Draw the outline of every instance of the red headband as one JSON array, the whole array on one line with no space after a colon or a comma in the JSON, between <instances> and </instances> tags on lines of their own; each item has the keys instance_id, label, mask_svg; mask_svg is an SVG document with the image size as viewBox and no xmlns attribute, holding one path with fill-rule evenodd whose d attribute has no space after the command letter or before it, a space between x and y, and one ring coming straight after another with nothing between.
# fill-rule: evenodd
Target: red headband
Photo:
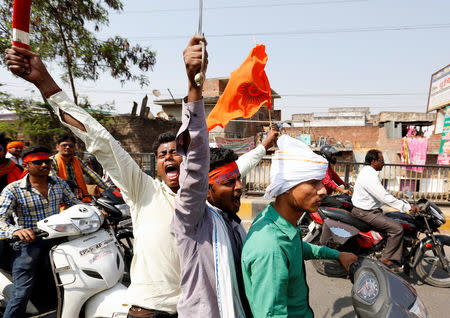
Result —
<instances>
[{"instance_id":1,"label":"red headband","mask_svg":"<svg viewBox=\"0 0 450 318\"><path fill-rule=\"evenodd\" d=\"M49 154L43 152L40 152L36 153L32 153L28 155L23 158L23 162L26 163L38 160L45 160L50 159L49 156Z\"/></svg>"},{"instance_id":2,"label":"red headband","mask_svg":"<svg viewBox=\"0 0 450 318\"><path fill-rule=\"evenodd\" d=\"M240 173L237 165L236 162L232 162L225 165L215 169L210 172L209 173L209 184L221 183L222 182L232 178Z\"/></svg>"}]
</instances>

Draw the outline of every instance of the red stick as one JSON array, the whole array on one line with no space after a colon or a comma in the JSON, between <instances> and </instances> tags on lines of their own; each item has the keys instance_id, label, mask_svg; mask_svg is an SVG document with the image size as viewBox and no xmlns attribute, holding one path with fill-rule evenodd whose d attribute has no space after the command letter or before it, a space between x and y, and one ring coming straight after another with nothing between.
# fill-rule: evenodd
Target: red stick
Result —
<instances>
[{"instance_id":1,"label":"red stick","mask_svg":"<svg viewBox=\"0 0 450 318\"><path fill-rule=\"evenodd\" d=\"M29 42L29 32L30 20L31 4L31 0L14 0L13 15L13 45L23 48L30 49Z\"/></svg>"}]
</instances>

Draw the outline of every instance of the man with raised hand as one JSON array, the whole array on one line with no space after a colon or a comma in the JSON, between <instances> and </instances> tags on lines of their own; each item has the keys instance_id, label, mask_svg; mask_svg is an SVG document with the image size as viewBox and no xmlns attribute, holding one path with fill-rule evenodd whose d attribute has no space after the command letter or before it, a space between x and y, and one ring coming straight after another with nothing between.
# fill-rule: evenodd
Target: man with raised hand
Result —
<instances>
[{"instance_id":1,"label":"man with raised hand","mask_svg":"<svg viewBox=\"0 0 450 318\"><path fill-rule=\"evenodd\" d=\"M270 205L256 217L251 226L242 253L242 268L246 294L254 317L314 317L308 302L309 291L306 282L304 260L313 259L336 259L348 270L350 265L357 260L356 255L337 251L324 246L318 246L303 242L297 222L303 213L311 213L316 212L326 191L322 181L326 173L328 162L322 157L314 153L307 145L284 134L277 143L280 150L272 157L271 176L271 182L266 191L266 198L275 198L275 202Z\"/></svg>"},{"instance_id":2,"label":"man with raised hand","mask_svg":"<svg viewBox=\"0 0 450 318\"><path fill-rule=\"evenodd\" d=\"M173 237L169 232L174 209L174 197L179 188L178 175L181 156L176 153L175 140L162 139L157 150L157 171L162 180L154 179L143 172L127 152L118 143L105 128L80 107L76 106L58 86L49 74L38 55L30 51L14 47L6 51L7 64L13 73L36 85L47 99L63 124L72 130L86 145L87 150L95 156L110 176L113 182L121 189L124 199L129 206L133 223L134 243L134 255L130 270L131 284L128 289L128 301L132 305L128 317L176 317L176 307L181 293L180 286L180 262ZM185 51L184 60L189 81L189 91L185 102L189 108L203 104L201 97L201 87L197 87L194 82L194 77L201 65L201 46L198 41L204 41L203 36L194 36Z\"/></svg>"},{"instance_id":3,"label":"man with raised hand","mask_svg":"<svg viewBox=\"0 0 450 318\"><path fill-rule=\"evenodd\" d=\"M209 149L207 131L203 109L199 107L194 109L183 108L183 123L177 141L177 151L184 156L180 171L180 187L175 200L175 214L172 224L172 231L176 239L181 265L181 286L183 293L177 308L180 317L217 317L232 318L251 317L251 311L245 296L243 279L240 269L240 260L243 243L246 235L239 218L236 214L239 210L242 191L241 177L248 173L259 161L269 148L273 146L278 135L278 131L271 131L262 145L239 158L232 150L221 148Z\"/></svg>"}]
</instances>

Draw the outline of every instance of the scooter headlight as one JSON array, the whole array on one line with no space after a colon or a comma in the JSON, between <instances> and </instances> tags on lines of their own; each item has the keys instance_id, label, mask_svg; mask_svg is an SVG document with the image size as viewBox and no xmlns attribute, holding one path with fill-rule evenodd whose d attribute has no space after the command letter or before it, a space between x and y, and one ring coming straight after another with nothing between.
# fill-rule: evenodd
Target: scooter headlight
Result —
<instances>
[{"instance_id":1,"label":"scooter headlight","mask_svg":"<svg viewBox=\"0 0 450 318\"><path fill-rule=\"evenodd\" d=\"M423 303L420 299L421 298L417 297L415 302L409 311L415 315L415 317L422 318L426 318L428 317L428 313Z\"/></svg>"},{"instance_id":2,"label":"scooter headlight","mask_svg":"<svg viewBox=\"0 0 450 318\"><path fill-rule=\"evenodd\" d=\"M76 219L72 219L72 223L78 228L81 233L86 234L94 232L99 229L101 225L103 222L103 216L100 214L95 213L91 215L92 216Z\"/></svg>"},{"instance_id":3,"label":"scooter headlight","mask_svg":"<svg viewBox=\"0 0 450 318\"><path fill-rule=\"evenodd\" d=\"M75 235L80 234L80 230L75 226L72 224L57 224L53 225L49 225L49 229L50 228L57 232L64 233L68 235Z\"/></svg>"}]
</instances>

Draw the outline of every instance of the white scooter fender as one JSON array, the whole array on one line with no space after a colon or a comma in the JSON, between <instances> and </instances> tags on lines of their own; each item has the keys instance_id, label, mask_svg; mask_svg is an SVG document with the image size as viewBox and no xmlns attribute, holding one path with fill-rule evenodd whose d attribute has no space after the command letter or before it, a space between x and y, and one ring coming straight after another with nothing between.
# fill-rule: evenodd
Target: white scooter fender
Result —
<instances>
[{"instance_id":1,"label":"white scooter fender","mask_svg":"<svg viewBox=\"0 0 450 318\"><path fill-rule=\"evenodd\" d=\"M126 297L127 288L120 283L118 283L112 288L99 293L90 298L86 303L85 308L85 317L100 318L107 317L122 318L126 318L130 307L132 307L126 302L127 296Z\"/></svg>"},{"instance_id":2,"label":"white scooter fender","mask_svg":"<svg viewBox=\"0 0 450 318\"><path fill-rule=\"evenodd\" d=\"M60 282L59 287L62 299L62 307L61 318L69 318L78 317L83 304L89 300L94 295L112 288L119 282L123 274L124 268L124 262L119 250L116 245L116 241L114 237L106 231L102 229L94 233L74 239L53 248L51 253L54 267L54 272L58 274ZM85 317L94 317L89 315Z\"/></svg>"}]
</instances>

